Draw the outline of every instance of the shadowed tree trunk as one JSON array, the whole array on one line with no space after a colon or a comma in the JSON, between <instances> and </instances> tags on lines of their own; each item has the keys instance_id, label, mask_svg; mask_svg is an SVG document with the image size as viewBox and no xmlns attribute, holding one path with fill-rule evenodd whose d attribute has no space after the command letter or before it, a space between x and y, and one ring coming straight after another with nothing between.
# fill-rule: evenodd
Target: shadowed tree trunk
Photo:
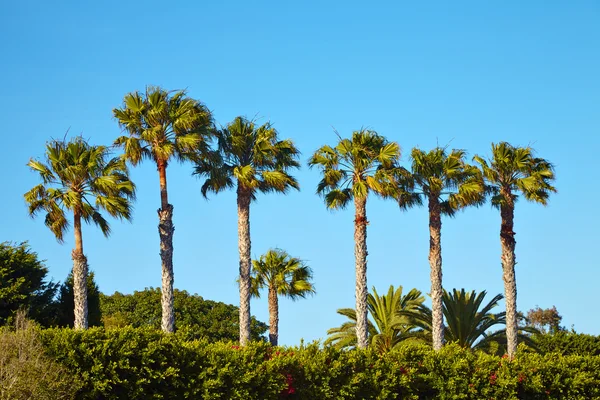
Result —
<instances>
[{"instance_id":1,"label":"shadowed tree trunk","mask_svg":"<svg viewBox=\"0 0 600 400\"><path fill-rule=\"evenodd\" d=\"M515 248L516 242L514 238L514 202L511 191L501 191L506 203L501 205L501 229L500 236L502 253L501 257L503 272L503 277L505 290L506 322L507 352L510 358L515 356L517 348L517 336L518 332L517 317L517 292L515 270Z\"/></svg>"},{"instance_id":2,"label":"shadowed tree trunk","mask_svg":"<svg viewBox=\"0 0 600 400\"><path fill-rule=\"evenodd\" d=\"M278 324L279 320L278 311L278 302L277 289L275 288L269 287L268 299L269 315L269 337L270 343L274 346L278 346Z\"/></svg>"},{"instance_id":3,"label":"shadowed tree trunk","mask_svg":"<svg viewBox=\"0 0 600 400\"><path fill-rule=\"evenodd\" d=\"M432 332L433 346L434 350L440 350L443 344L443 310L442 301L443 297L442 280L442 266L441 243L441 210L438 196L434 194L430 194L429 199L429 220L430 242L429 258L430 268L431 291L432 305Z\"/></svg>"},{"instance_id":4,"label":"shadowed tree trunk","mask_svg":"<svg viewBox=\"0 0 600 400\"><path fill-rule=\"evenodd\" d=\"M175 323L174 320L174 296L173 292L174 280L173 264L172 260L173 254L173 238L174 228L172 219L173 213L173 206L168 203L166 172L166 164L159 161L158 166L160 184L161 200L161 209L157 210L159 219L159 223L158 227L160 239L160 253L162 268L162 295L161 299L162 311L162 317L161 326L163 331L171 333L174 332Z\"/></svg>"},{"instance_id":5,"label":"shadowed tree trunk","mask_svg":"<svg viewBox=\"0 0 600 400\"><path fill-rule=\"evenodd\" d=\"M355 291L356 301L356 313L357 321L356 325L357 345L360 349L368 347L368 328L367 324L368 318L367 311L367 298L368 294L367 285L367 233L366 198L359 198L355 197L355 230L354 234L355 246L356 280L356 287Z\"/></svg>"},{"instance_id":6,"label":"shadowed tree trunk","mask_svg":"<svg viewBox=\"0 0 600 400\"><path fill-rule=\"evenodd\" d=\"M74 224L75 246L72 252L73 266L73 282L74 304L74 325L75 329L88 329L88 312L87 289L87 279L88 269L87 260L83 253L83 249L81 225L81 216L78 211L74 211Z\"/></svg>"},{"instance_id":7,"label":"shadowed tree trunk","mask_svg":"<svg viewBox=\"0 0 600 400\"><path fill-rule=\"evenodd\" d=\"M245 346L250 338L250 280L251 258L250 221L250 193L238 185L237 194L238 220L238 247L240 259L239 263L240 285L240 307L239 311L240 333L240 345Z\"/></svg>"}]
</instances>

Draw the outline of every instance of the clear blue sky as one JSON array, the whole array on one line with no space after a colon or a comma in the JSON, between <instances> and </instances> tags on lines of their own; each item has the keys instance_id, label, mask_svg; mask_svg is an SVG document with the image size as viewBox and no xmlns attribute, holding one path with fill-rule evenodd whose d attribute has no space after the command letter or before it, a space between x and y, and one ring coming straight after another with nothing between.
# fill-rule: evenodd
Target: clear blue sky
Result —
<instances>
[{"instance_id":1,"label":"clear blue sky","mask_svg":"<svg viewBox=\"0 0 600 400\"><path fill-rule=\"evenodd\" d=\"M546 207L519 202L516 209L518 309L557 306L566 326L600 335L600 321L589 313L596 303L600 276L598 258L598 151L600 144L600 5L597 1L413 2L233 2L80 2L4 1L0 6L0 71L3 144L0 164L4 177L0 224L0 241L28 241L46 262L55 281L64 279L71 268L72 232L64 245L58 244L42 221L29 219L22 195L39 180L25 165L30 157L41 157L48 138L81 133L95 144L110 144L121 132L111 113L126 93L154 84L170 89L188 88L189 94L207 104L220 124L240 115L259 116L271 121L284 137L293 138L303 153L303 162L321 145L335 142L332 126L344 135L366 125L400 144L405 155L416 145L428 149L442 143L487 156L492 141L508 141L516 145L532 144L541 156L556 164L558 192ZM309 300L281 302L280 342L288 344L325 337L326 330L342 322L335 309L354 306L353 211L329 212L315 192L319 172L304 167L296 174L303 190L289 195L261 195L251 209L252 257L276 245L308 261L314 270L318 294ZM235 197L232 192L203 199L189 165L171 165L168 171L170 201L174 205L175 287L235 305L239 298L235 281L238 265ZM147 163L131 171L139 190L133 223L112 222L113 236L107 241L96 228L84 227L84 249L103 293L127 292L160 285L157 222L159 192L156 168ZM423 208L401 213L393 203L371 198L368 204L368 284L384 292L390 284L429 291L427 212ZM487 206L442 221L444 287L486 290L492 295L502 292L498 212ZM269 320L265 299L252 302L252 313L264 321Z\"/></svg>"}]
</instances>

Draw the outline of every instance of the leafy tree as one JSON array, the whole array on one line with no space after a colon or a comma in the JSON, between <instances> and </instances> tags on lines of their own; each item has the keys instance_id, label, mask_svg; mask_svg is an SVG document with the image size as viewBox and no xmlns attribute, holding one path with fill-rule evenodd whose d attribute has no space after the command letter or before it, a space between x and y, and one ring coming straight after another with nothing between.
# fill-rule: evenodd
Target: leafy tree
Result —
<instances>
[{"instance_id":1,"label":"leafy tree","mask_svg":"<svg viewBox=\"0 0 600 400\"><path fill-rule=\"evenodd\" d=\"M389 142L382 136L373 131L363 129L353 132L351 139L343 139L338 135L339 141L335 147L326 145L317 150L309 160L309 167L319 166L323 177L317 187L317 193L324 197L326 206L330 209L340 209L345 207L354 199L355 213L354 227L356 278L356 303L358 348L365 348L368 344L368 317L367 305L368 301L367 278L367 220L366 209L367 199L370 192L383 196L389 195L391 188L390 182L394 181L394 170L397 166L400 155L400 146L394 142Z\"/></svg>"},{"instance_id":2,"label":"leafy tree","mask_svg":"<svg viewBox=\"0 0 600 400\"><path fill-rule=\"evenodd\" d=\"M231 341L237 341L239 337L239 315L238 308L232 305L204 299L198 295L174 289L174 307L176 330L185 332L192 338L206 338L212 341L226 340ZM132 294L123 294L116 292L111 295L100 294L103 324L107 329L126 326L139 327L149 326L159 329L161 325L161 291L157 288L148 288L142 291L136 291ZM251 317L251 340L261 340L267 329L267 325Z\"/></svg>"},{"instance_id":3,"label":"leafy tree","mask_svg":"<svg viewBox=\"0 0 600 400\"><path fill-rule=\"evenodd\" d=\"M74 317L73 313L74 305L73 275L71 271L65 281L60 287L56 304L57 311L56 322L57 326L63 326L74 327ZM88 325L92 327L95 326L102 326L100 304L100 292L95 280L94 272L89 272L86 283L88 304Z\"/></svg>"},{"instance_id":4,"label":"leafy tree","mask_svg":"<svg viewBox=\"0 0 600 400\"><path fill-rule=\"evenodd\" d=\"M517 349L517 338L518 328L516 299L517 293L515 270L515 250L514 213L515 205L520 193L524 196L526 200L546 205L550 194L557 191L551 184L555 178L552 164L544 159L535 157L532 147L516 147L504 142L497 144L492 144L492 157L488 160L476 155L473 159L480 165L486 182L486 189L491 195L491 201L493 206L500 209L501 219L500 237L502 252L501 257L505 290L507 319L506 326L508 345L507 349L509 357L514 357Z\"/></svg>"},{"instance_id":5,"label":"leafy tree","mask_svg":"<svg viewBox=\"0 0 600 400\"><path fill-rule=\"evenodd\" d=\"M442 303L442 266L441 239L442 215L454 216L457 210L466 206L482 204L485 198L483 183L478 168L468 165L465 161L466 153L462 150L452 150L448 155L445 148L438 147L428 152L415 148L411 152L412 164L411 179L415 187L413 193L419 197L419 204L426 198L428 203L429 219L430 245L429 254L433 325L432 324L433 348L438 351L442 346L444 329ZM414 202L414 196L403 196L399 198L401 206L405 207L409 201Z\"/></svg>"},{"instance_id":6,"label":"leafy tree","mask_svg":"<svg viewBox=\"0 0 600 400\"><path fill-rule=\"evenodd\" d=\"M555 306L547 309L541 309L539 306L528 311L526 319L528 325L533 327L543 333L556 333L565 329L560 326L562 320L562 316L558 312Z\"/></svg>"},{"instance_id":7,"label":"leafy tree","mask_svg":"<svg viewBox=\"0 0 600 400\"><path fill-rule=\"evenodd\" d=\"M113 113L123 130L130 135L117 138L114 145L124 147L124 158L135 166L144 159L150 159L156 164L159 176L161 207L158 211L159 222L160 252L162 267L162 329L166 332L173 332L175 326L173 310L173 284L174 280L172 259L173 253L173 238L174 228L172 219L173 207L168 201L167 180L166 172L168 164L174 159L181 161L190 159L197 153L206 153L208 149L208 141L212 134L212 117L210 111L198 101L186 96L186 91L169 92L159 87L149 86L144 93L136 92L127 94L124 98L122 108L114 108Z\"/></svg>"},{"instance_id":8,"label":"leafy tree","mask_svg":"<svg viewBox=\"0 0 600 400\"><path fill-rule=\"evenodd\" d=\"M506 334L504 328L492 332L488 330L498 325L506 324L505 312L493 313L492 310L498 306L498 302L504 297L500 294L496 295L489 302L485 303L486 290L479 293L474 291L468 292L454 288L452 292L443 291L443 311L447 325L444 332L444 338L447 343L456 343L461 347L487 351L503 351L506 346ZM426 306L422 304L416 312L408 312L404 315L412 318L413 322L422 329L426 337L431 338L432 330L432 311ZM521 339L535 349L533 342L525 334L520 334ZM523 332L533 333L533 330L522 328Z\"/></svg>"},{"instance_id":9,"label":"leafy tree","mask_svg":"<svg viewBox=\"0 0 600 400\"><path fill-rule=\"evenodd\" d=\"M0 246L0 326L11 322L18 310L26 310L29 317L47 326L51 323L53 299L59 284L47 280L48 269L38 257L37 253L33 252L27 242L16 244L4 241Z\"/></svg>"},{"instance_id":10,"label":"leafy tree","mask_svg":"<svg viewBox=\"0 0 600 400\"><path fill-rule=\"evenodd\" d=\"M240 300L240 342L243 346L248 342L250 334L251 260L250 215L250 202L256 199L257 192L276 192L285 193L290 189L300 189L296 179L289 174L289 170L300 166L298 160L299 152L290 139L279 140L278 133L269 122L259 126L254 121L241 117L236 117L231 123L217 132L217 150L209 157L198 156L194 174L206 178L201 188L204 197L209 192L217 193L223 190L236 187L237 195L239 264Z\"/></svg>"},{"instance_id":11,"label":"leafy tree","mask_svg":"<svg viewBox=\"0 0 600 400\"><path fill-rule=\"evenodd\" d=\"M109 158L109 151L107 147L90 145L81 137L76 137L67 142L55 140L46 145L45 162L30 159L28 166L40 175L43 184L37 185L24 195L26 201L29 205L29 213L33 218L40 212L46 212L45 223L61 244L69 225L66 212L72 212L75 241L75 247L72 252L74 287L74 316L76 329L86 329L88 325L88 306L86 285L88 270L87 259L84 254L81 226L82 219L86 222L96 224L107 238L111 233L109 224L99 211L104 210L114 217L129 220L131 216L131 202L135 196L135 187L129 178L125 163L119 158Z\"/></svg>"},{"instance_id":12,"label":"leafy tree","mask_svg":"<svg viewBox=\"0 0 600 400\"><path fill-rule=\"evenodd\" d=\"M269 340L274 347L278 344L278 333L279 315L278 296L283 296L295 300L300 298L304 298L309 294L316 293L312 281L312 270L302 260L292 257L285 251L278 249L268 251L257 260L253 260L253 268L251 274L251 292L253 297L260 297L260 291L265 288L268 288L269 325Z\"/></svg>"},{"instance_id":13,"label":"leafy tree","mask_svg":"<svg viewBox=\"0 0 600 400\"><path fill-rule=\"evenodd\" d=\"M371 318L368 322L369 341L372 347L382 353L390 350L405 340L416 337L415 326L410 318L403 314L411 315L419 309L424 300L421 292L413 288L403 296L403 289L401 285L396 289L391 285L387 294L380 296L374 287L368 297L368 310ZM337 310L338 314L345 316L350 320L339 327L328 330L329 337L325 340L325 345L333 345L339 348L357 347L357 335L356 326L357 318L355 309L345 308Z\"/></svg>"}]
</instances>

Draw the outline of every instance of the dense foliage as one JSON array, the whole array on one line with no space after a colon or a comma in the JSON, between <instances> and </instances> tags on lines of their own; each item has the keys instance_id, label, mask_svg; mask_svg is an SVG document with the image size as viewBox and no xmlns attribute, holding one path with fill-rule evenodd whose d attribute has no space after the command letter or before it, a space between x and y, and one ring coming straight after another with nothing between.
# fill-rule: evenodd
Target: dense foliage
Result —
<instances>
[{"instance_id":1,"label":"dense foliage","mask_svg":"<svg viewBox=\"0 0 600 400\"><path fill-rule=\"evenodd\" d=\"M182 398L263 400L272 399L489 399L546 399L550 398L587 399L600 397L600 357L546 355L522 352L513 360L463 349L456 345L446 345L438 353L423 345L402 346L382 355L371 349L346 351L330 347L322 348L315 344L298 348L277 348L264 343L253 343L241 348L232 343L209 343L205 341L189 341L181 334L165 335L156 330L127 328L107 330L94 328L87 331L56 329L43 331L42 336L49 355L74 374L82 384L77 399L178 399Z\"/></svg>"},{"instance_id":2,"label":"dense foliage","mask_svg":"<svg viewBox=\"0 0 600 400\"><path fill-rule=\"evenodd\" d=\"M53 317L52 302L56 292L58 284L52 282L47 279L48 269L38 257L37 253L33 252L27 243L15 244L3 241L0 245L0 326L4 325L12 320L17 310L27 311L30 318L46 325L50 324Z\"/></svg>"},{"instance_id":3,"label":"dense foliage","mask_svg":"<svg viewBox=\"0 0 600 400\"><path fill-rule=\"evenodd\" d=\"M76 377L46 355L39 337L39 329L35 328L30 322L23 320L22 313L15 319L20 330L13 330L6 327L0 328L0 400L49 400L72 399L79 386Z\"/></svg>"},{"instance_id":4,"label":"dense foliage","mask_svg":"<svg viewBox=\"0 0 600 400\"><path fill-rule=\"evenodd\" d=\"M188 337L199 338L205 338L210 341L225 340L237 340L239 336L238 315L238 308L232 305L204 299L198 295L175 289L174 294L174 307L176 326L176 330L187 332ZM157 288L148 288L142 291L136 291L132 294L122 294L117 292L112 295L101 294L101 309L105 328L125 327L123 326L161 328L161 290ZM251 324L251 340L261 340L268 326L252 317Z\"/></svg>"},{"instance_id":5,"label":"dense foliage","mask_svg":"<svg viewBox=\"0 0 600 400\"><path fill-rule=\"evenodd\" d=\"M532 339L541 352L546 353L556 353L562 355L600 356L600 336L591 335L565 331L560 331L553 334L543 334L533 335Z\"/></svg>"}]
</instances>

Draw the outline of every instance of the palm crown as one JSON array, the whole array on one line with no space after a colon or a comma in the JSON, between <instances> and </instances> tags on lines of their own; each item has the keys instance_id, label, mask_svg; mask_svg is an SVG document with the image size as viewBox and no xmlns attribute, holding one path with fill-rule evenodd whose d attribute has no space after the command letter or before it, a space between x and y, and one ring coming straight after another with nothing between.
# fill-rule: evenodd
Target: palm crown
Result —
<instances>
[{"instance_id":1,"label":"palm crown","mask_svg":"<svg viewBox=\"0 0 600 400\"><path fill-rule=\"evenodd\" d=\"M344 208L354 197L361 198L366 198L370 190L383 197L392 189L393 171L397 165L400 155L400 146L394 142L389 142L382 136L373 131L362 129L353 133L351 139L340 139L337 145L333 147L326 145L317 150L309 161L309 166L319 166L324 176L317 186L317 193L324 196L327 208Z\"/></svg>"},{"instance_id":2,"label":"palm crown","mask_svg":"<svg viewBox=\"0 0 600 400\"><path fill-rule=\"evenodd\" d=\"M194 174L207 177L201 188L204 197L210 191L216 193L234 186L235 180L240 188L254 200L257 191L266 192L274 191L285 192L290 188L299 189L298 181L287 172L291 168L298 168L300 165L298 161L299 152L291 140L279 140L277 130L268 123L258 126L253 120L249 120L244 117L237 117L224 128L217 132L217 150L211 153L209 157L197 159Z\"/></svg>"},{"instance_id":3,"label":"palm crown","mask_svg":"<svg viewBox=\"0 0 600 400\"><path fill-rule=\"evenodd\" d=\"M315 291L312 281L312 270L301 260L297 258L289 256L285 251L279 249L270 250L257 260L253 260L253 264L251 286L251 292L253 297L260 297L260 290L267 288L273 288L279 296L286 296L293 300L304 298L309 294L313 294Z\"/></svg>"},{"instance_id":4,"label":"palm crown","mask_svg":"<svg viewBox=\"0 0 600 400\"><path fill-rule=\"evenodd\" d=\"M29 207L29 213L33 217L42 211L46 212L45 223L55 235L59 242L63 241L64 234L70 225L64 211L70 210L88 222L98 225L106 237L110 234L110 226L99 210L104 210L114 217L126 219L131 219L131 201L135 196L135 186L129 179L124 161L119 158L109 158L109 150L104 146L90 146L82 137L77 137L67 142L55 140L46 145L46 162L31 159L28 164L31 169L39 173L43 183L36 186L24 195Z\"/></svg>"},{"instance_id":5,"label":"palm crown","mask_svg":"<svg viewBox=\"0 0 600 400\"><path fill-rule=\"evenodd\" d=\"M412 165L412 184L416 187L415 196L400 197L400 205L404 207L411 205L410 202L422 203L422 197L433 197L439 200L441 212L447 215L453 215L457 209L473 204L479 205L485 201L484 195L483 184L478 168L465 163L466 151L453 149L448 155L445 148L437 147L428 152L415 148L411 151Z\"/></svg>"},{"instance_id":6,"label":"palm crown","mask_svg":"<svg viewBox=\"0 0 600 400\"><path fill-rule=\"evenodd\" d=\"M414 336L412 320L404 314L412 315L422 304L424 299L421 292L413 288L404 295L402 286L395 288L391 285L386 295L379 295L374 287L368 297L368 309L371 319L368 323L368 330L371 343L378 351L388 351L401 342ZM351 308L337 309L338 314L345 316L350 320L339 327L328 330L328 337L324 344L332 344L340 348L356 346L357 341L356 330L356 310Z\"/></svg>"},{"instance_id":7,"label":"palm crown","mask_svg":"<svg viewBox=\"0 0 600 400\"><path fill-rule=\"evenodd\" d=\"M125 95L122 108L115 108L113 112L121 127L128 132L130 136L122 136L115 140L115 144L124 148L125 156L134 166L145 158L151 159L158 164L164 163L164 167L174 157L182 160L190 158L200 150L206 150L208 146L207 142L212 132L212 117L210 112L202 103L186 96L186 91L169 92L158 87L148 86L145 93L135 92Z\"/></svg>"},{"instance_id":8,"label":"palm crown","mask_svg":"<svg viewBox=\"0 0 600 400\"><path fill-rule=\"evenodd\" d=\"M492 195L492 206L499 207L509 201L513 201L517 199L516 191L520 191L526 199L546 205L550 194L557 191L551 184L555 177L553 165L544 159L534 157L531 147L515 147L505 142L492 145L492 157L489 161L479 156L475 156L474 160L480 165L487 183L487 189Z\"/></svg>"}]
</instances>

